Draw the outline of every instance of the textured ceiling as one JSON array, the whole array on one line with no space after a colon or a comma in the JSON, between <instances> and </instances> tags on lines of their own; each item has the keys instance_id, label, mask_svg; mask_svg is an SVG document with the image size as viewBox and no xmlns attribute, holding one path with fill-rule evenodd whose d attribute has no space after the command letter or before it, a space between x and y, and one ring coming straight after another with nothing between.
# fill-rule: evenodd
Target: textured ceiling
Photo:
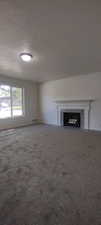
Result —
<instances>
[{"instance_id":1,"label":"textured ceiling","mask_svg":"<svg viewBox=\"0 0 101 225\"><path fill-rule=\"evenodd\" d=\"M78 74L85 74L97 72L101 72L101 0L94 0L54 0L0 0L0 74L8 75L9 76L38 81L52 80ZM27 51L32 53L34 57L32 62L28 63L25 63L20 60L19 55L22 51Z\"/></svg>"}]
</instances>

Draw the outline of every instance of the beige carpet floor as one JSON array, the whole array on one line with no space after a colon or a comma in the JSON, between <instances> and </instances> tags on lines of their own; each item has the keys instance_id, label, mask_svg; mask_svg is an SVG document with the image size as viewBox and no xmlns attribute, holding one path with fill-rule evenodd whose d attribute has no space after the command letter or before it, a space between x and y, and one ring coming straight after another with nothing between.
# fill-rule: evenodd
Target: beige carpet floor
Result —
<instances>
[{"instance_id":1,"label":"beige carpet floor","mask_svg":"<svg viewBox=\"0 0 101 225\"><path fill-rule=\"evenodd\" d=\"M101 132L91 132L75 130L71 130L49 126L37 125L28 127L6 131L0 132L0 225L101 225Z\"/></svg>"}]
</instances>

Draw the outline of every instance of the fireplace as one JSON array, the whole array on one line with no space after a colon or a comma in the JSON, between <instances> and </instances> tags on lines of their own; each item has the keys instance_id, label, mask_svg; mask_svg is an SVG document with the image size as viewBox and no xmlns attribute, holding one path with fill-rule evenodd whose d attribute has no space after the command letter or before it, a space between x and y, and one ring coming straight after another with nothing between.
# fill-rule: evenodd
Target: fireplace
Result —
<instances>
[{"instance_id":1,"label":"fireplace","mask_svg":"<svg viewBox=\"0 0 101 225\"><path fill-rule=\"evenodd\" d=\"M55 100L57 112L57 125L60 126L71 127L85 129L89 129L89 122L90 108L91 100L67 100L63 99L65 100Z\"/></svg>"},{"instance_id":2,"label":"fireplace","mask_svg":"<svg viewBox=\"0 0 101 225\"><path fill-rule=\"evenodd\" d=\"M81 113L79 112L63 112L63 126L71 127L76 128L80 128L81 126Z\"/></svg>"},{"instance_id":3,"label":"fireplace","mask_svg":"<svg viewBox=\"0 0 101 225\"><path fill-rule=\"evenodd\" d=\"M71 109L66 110L68 109L63 109L65 110L61 110L61 125L65 127L72 128L79 128L83 129L84 127L84 110L80 109L82 110L74 109L69 110Z\"/></svg>"}]
</instances>

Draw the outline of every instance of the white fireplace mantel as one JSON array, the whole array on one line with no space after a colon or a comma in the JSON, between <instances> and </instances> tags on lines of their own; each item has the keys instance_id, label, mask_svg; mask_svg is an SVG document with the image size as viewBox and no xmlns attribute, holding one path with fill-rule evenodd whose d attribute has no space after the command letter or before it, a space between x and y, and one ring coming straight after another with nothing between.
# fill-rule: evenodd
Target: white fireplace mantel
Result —
<instances>
[{"instance_id":1,"label":"white fireplace mantel","mask_svg":"<svg viewBox=\"0 0 101 225\"><path fill-rule=\"evenodd\" d=\"M89 122L90 110L91 102L94 101L90 99L88 100L85 99L81 100L71 100L63 99L59 99L54 101L56 103L57 117L57 124L58 126L62 126L61 119L61 111L62 113L64 109L64 111L67 110L65 111L70 110L83 110L84 114L84 127L82 128L87 129L89 129Z\"/></svg>"}]
</instances>

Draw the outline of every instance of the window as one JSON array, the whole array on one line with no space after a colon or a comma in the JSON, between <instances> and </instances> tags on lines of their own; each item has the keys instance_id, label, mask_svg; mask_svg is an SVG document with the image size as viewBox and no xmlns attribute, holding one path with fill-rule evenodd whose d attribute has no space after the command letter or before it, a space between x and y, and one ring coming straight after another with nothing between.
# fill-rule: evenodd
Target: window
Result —
<instances>
[{"instance_id":1,"label":"window","mask_svg":"<svg viewBox=\"0 0 101 225\"><path fill-rule=\"evenodd\" d=\"M23 104L21 103L23 103L22 99L23 100L22 96L23 98L22 92L22 88L11 87L13 88L11 89L12 95L12 115L15 116L21 116L23 113L23 106L22 108Z\"/></svg>"},{"instance_id":2,"label":"window","mask_svg":"<svg viewBox=\"0 0 101 225\"><path fill-rule=\"evenodd\" d=\"M5 118L20 116L24 115L23 114L23 88L13 87L6 85L0 85L0 119Z\"/></svg>"}]
</instances>

